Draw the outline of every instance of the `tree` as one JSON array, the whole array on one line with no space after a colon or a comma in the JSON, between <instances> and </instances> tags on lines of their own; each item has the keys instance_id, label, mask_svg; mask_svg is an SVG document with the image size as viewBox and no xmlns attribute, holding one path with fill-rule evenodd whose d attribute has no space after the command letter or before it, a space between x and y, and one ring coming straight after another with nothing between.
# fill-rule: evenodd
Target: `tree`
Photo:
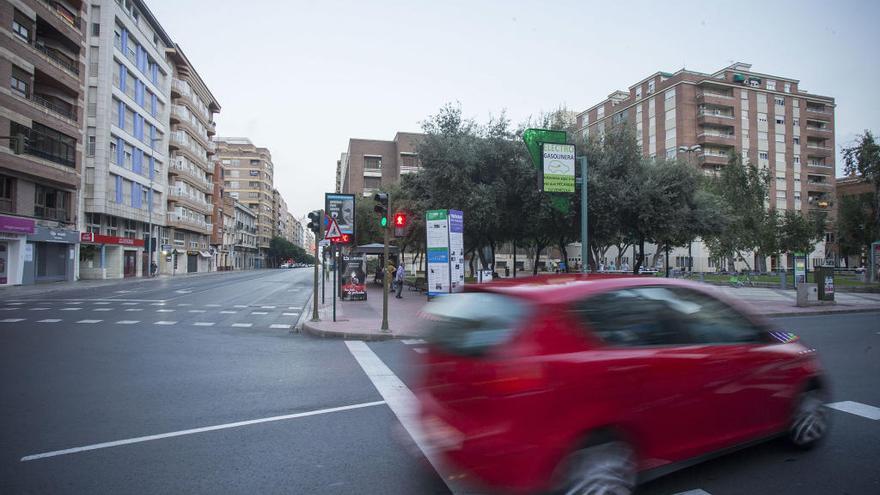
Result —
<instances>
[{"instance_id":1,"label":"tree","mask_svg":"<svg viewBox=\"0 0 880 495\"><path fill-rule=\"evenodd\" d=\"M852 146L843 149L843 154L846 174L858 176L869 181L874 187L874 221L876 226L880 227L880 144L876 143L873 135L869 130L865 130L864 134L860 135Z\"/></svg>"},{"instance_id":2,"label":"tree","mask_svg":"<svg viewBox=\"0 0 880 495\"><path fill-rule=\"evenodd\" d=\"M292 243L281 237L273 237L270 242L268 256L275 266L291 259L298 263L308 263L315 258L304 251L303 248Z\"/></svg>"},{"instance_id":3,"label":"tree","mask_svg":"<svg viewBox=\"0 0 880 495\"><path fill-rule=\"evenodd\" d=\"M800 212L790 210L786 210L782 218L780 227L781 235L779 241L779 247L781 252L788 252L793 253L797 252L808 253L812 252L816 245L824 236L825 215L820 213L815 213L805 216Z\"/></svg>"},{"instance_id":4,"label":"tree","mask_svg":"<svg viewBox=\"0 0 880 495\"><path fill-rule=\"evenodd\" d=\"M877 218L875 196L872 192L859 195L843 196L838 202L837 237L841 256L861 256L865 253L870 252L870 247L873 242L880 238L880 227L875 220Z\"/></svg>"}]
</instances>

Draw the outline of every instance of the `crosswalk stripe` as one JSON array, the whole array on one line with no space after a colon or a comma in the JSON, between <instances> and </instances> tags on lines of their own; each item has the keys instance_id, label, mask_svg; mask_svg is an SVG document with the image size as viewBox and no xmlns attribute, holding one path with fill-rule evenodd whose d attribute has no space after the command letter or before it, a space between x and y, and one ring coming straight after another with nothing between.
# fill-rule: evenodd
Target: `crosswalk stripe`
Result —
<instances>
[{"instance_id":1,"label":"crosswalk stripe","mask_svg":"<svg viewBox=\"0 0 880 495\"><path fill-rule=\"evenodd\" d=\"M235 327L244 328L248 328L252 326L252 324L250 323L234 323L230 326Z\"/></svg>"},{"instance_id":2,"label":"crosswalk stripe","mask_svg":"<svg viewBox=\"0 0 880 495\"><path fill-rule=\"evenodd\" d=\"M285 312L281 314L283 315L281 316L298 316L299 313Z\"/></svg>"},{"instance_id":3,"label":"crosswalk stripe","mask_svg":"<svg viewBox=\"0 0 880 495\"><path fill-rule=\"evenodd\" d=\"M289 329L293 326L292 325L280 324L272 324L271 323L270 328L277 329Z\"/></svg>"},{"instance_id":4,"label":"crosswalk stripe","mask_svg":"<svg viewBox=\"0 0 880 495\"><path fill-rule=\"evenodd\" d=\"M256 315L266 315L269 313L265 312L252 312L249 314Z\"/></svg>"},{"instance_id":5,"label":"crosswalk stripe","mask_svg":"<svg viewBox=\"0 0 880 495\"><path fill-rule=\"evenodd\" d=\"M216 324L213 322L194 322L193 325L196 326L212 326Z\"/></svg>"},{"instance_id":6,"label":"crosswalk stripe","mask_svg":"<svg viewBox=\"0 0 880 495\"><path fill-rule=\"evenodd\" d=\"M168 312L172 312L176 311L173 309L158 309L157 312L164 312L162 313Z\"/></svg>"},{"instance_id":7,"label":"crosswalk stripe","mask_svg":"<svg viewBox=\"0 0 880 495\"><path fill-rule=\"evenodd\" d=\"M76 323L81 324L90 324L99 323L103 321L104 320L85 319L87 320L81 320L76 322Z\"/></svg>"},{"instance_id":8,"label":"crosswalk stripe","mask_svg":"<svg viewBox=\"0 0 880 495\"><path fill-rule=\"evenodd\" d=\"M139 303L133 302L123 302L122 305L127 306L131 306L136 305Z\"/></svg>"},{"instance_id":9,"label":"crosswalk stripe","mask_svg":"<svg viewBox=\"0 0 880 495\"><path fill-rule=\"evenodd\" d=\"M141 308L129 308L124 310L127 312L139 312L144 310Z\"/></svg>"},{"instance_id":10,"label":"crosswalk stripe","mask_svg":"<svg viewBox=\"0 0 880 495\"><path fill-rule=\"evenodd\" d=\"M8 318L10 319L6 319L0 320L0 323L14 323L22 321L24 321L24 319L22 318Z\"/></svg>"},{"instance_id":11,"label":"crosswalk stripe","mask_svg":"<svg viewBox=\"0 0 880 495\"><path fill-rule=\"evenodd\" d=\"M261 306L262 309L274 309L277 307L275 306Z\"/></svg>"},{"instance_id":12,"label":"crosswalk stripe","mask_svg":"<svg viewBox=\"0 0 880 495\"><path fill-rule=\"evenodd\" d=\"M204 313L207 311L205 310L200 310L196 309L194 310L189 310L189 313Z\"/></svg>"},{"instance_id":13,"label":"crosswalk stripe","mask_svg":"<svg viewBox=\"0 0 880 495\"><path fill-rule=\"evenodd\" d=\"M176 321L158 321L153 324L157 325L173 325L177 323Z\"/></svg>"},{"instance_id":14,"label":"crosswalk stripe","mask_svg":"<svg viewBox=\"0 0 880 495\"><path fill-rule=\"evenodd\" d=\"M410 345L425 344L426 342L425 340L421 339L402 339L401 341L403 344Z\"/></svg>"},{"instance_id":15,"label":"crosswalk stripe","mask_svg":"<svg viewBox=\"0 0 880 495\"><path fill-rule=\"evenodd\" d=\"M828 407L844 412L856 415L873 420L880 420L880 408L857 402L851 401L844 401L827 404Z\"/></svg>"},{"instance_id":16,"label":"crosswalk stripe","mask_svg":"<svg viewBox=\"0 0 880 495\"><path fill-rule=\"evenodd\" d=\"M232 307L239 308L247 308L247 305L235 305Z\"/></svg>"},{"instance_id":17,"label":"crosswalk stripe","mask_svg":"<svg viewBox=\"0 0 880 495\"><path fill-rule=\"evenodd\" d=\"M48 310L51 308L43 307L33 307L35 308L30 308L31 311L39 311Z\"/></svg>"},{"instance_id":18,"label":"crosswalk stripe","mask_svg":"<svg viewBox=\"0 0 880 495\"><path fill-rule=\"evenodd\" d=\"M117 321L116 324L128 325L140 323L140 321L138 320L120 320L122 321Z\"/></svg>"},{"instance_id":19,"label":"crosswalk stripe","mask_svg":"<svg viewBox=\"0 0 880 495\"><path fill-rule=\"evenodd\" d=\"M62 311L77 311L83 309L79 307L69 307L67 308L61 308Z\"/></svg>"},{"instance_id":20,"label":"crosswalk stripe","mask_svg":"<svg viewBox=\"0 0 880 495\"><path fill-rule=\"evenodd\" d=\"M108 305L111 303L109 302L96 302L93 304L100 305Z\"/></svg>"},{"instance_id":21,"label":"crosswalk stripe","mask_svg":"<svg viewBox=\"0 0 880 495\"><path fill-rule=\"evenodd\" d=\"M221 307L221 305L219 304L207 304L204 306L209 307Z\"/></svg>"},{"instance_id":22,"label":"crosswalk stripe","mask_svg":"<svg viewBox=\"0 0 880 495\"><path fill-rule=\"evenodd\" d=\"M689 490L685 492L679 492L672 495L711 495L710 493L705 491L701 489L695 489L693 490Z\"/></svg>"},{"instance_id":23,"label":"crosswalk stripe","mask_svg":"<svg viewBox=\"0 0 880 495\"><path fill-rule=\"evenodd\" d=\"M427 348L421 347L420 347L413 348L413 350L418 353L423 354L427 352L428 350Z\"/></svg>"},{"instance_id":24,"label":"crosswalk stripe","mask_svg":"<svg viewBox=\"0 0 880 495\"><path fill-rule=\"evenodd\" d=\"M61 319L43 319L45 320L40 320L37 322L42 323L56 323L62 321Z\"/></svg>"},{"instance_id":25,"label":"crosswalk stripe","mask_svg":"<svg viewBox=\"0 0 880 495\"><path fill-rule=\"evenodd\" d=\"M94 308L93 311L100 312L108 312L112 310L112 308L107 308L101 307L103 308Z\"/></svg>"},{"instance_id":26,"label":"crosswalk stripe","mask_svg":"<svg viewBox=\"0 0 880 495\"><path fill-rule=\"evenodd\" d=\"M224 310L225 311L220 311L220 314L236 314L237 312L238 311L234 311Z\"/></svg>"}]
</instances>

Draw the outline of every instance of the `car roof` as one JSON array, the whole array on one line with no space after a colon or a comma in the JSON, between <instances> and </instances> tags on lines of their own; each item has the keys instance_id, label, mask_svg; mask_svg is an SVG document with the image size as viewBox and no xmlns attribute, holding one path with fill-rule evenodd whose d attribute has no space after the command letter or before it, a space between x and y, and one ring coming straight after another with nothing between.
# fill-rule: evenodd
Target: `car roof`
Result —
<instances>
[{"instance_id":1,"label":"car roof","mask_svg":"<svg viewBox=\"0 0 880 495\"><path fill-rule=\"evenodd\" d=\"M651 286L672 286L693 288L705 292L711 292L716 296L720 296L707 285L685 280L646 276L607 274L567 274L565 275L549 275L516 279L508 279L469 287L469 290L493 292L526 299L539 304L563 304L612 290L632 287Z\"/></svg>"}]
</instances>

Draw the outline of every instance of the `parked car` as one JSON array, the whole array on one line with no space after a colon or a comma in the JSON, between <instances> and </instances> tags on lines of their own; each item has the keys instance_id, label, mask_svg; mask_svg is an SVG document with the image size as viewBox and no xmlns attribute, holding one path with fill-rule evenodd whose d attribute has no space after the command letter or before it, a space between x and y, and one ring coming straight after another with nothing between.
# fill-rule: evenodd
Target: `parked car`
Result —
<instances>
[{"instance_id":1,"label":"parked car","mask_svg":"<svg viewBox=\"0 0 880 495\"><path fill-rule=\"evenodd\" d=\"M491 489L519 492L630 493L637 484L732 449L783 434L797 447L810 448L822 440L828 429L828 387L815 351L801 343L795 334L774 327L738 303L701 284L679 280L607 275L538 278L473 286L472 292L442 296L424 307L428 344L416 392L420 406L420 419L428 443L473 482Z\"/></svg>"},{"instance_id":2,"label":"parked car","mask_svg":"<svg viewBox=\"0 0 880 495\"><path fill-rule=\"evenodd\" d=\"M288 263L282 263L279 267L279 268L286 269L291 267L292 266Z\"/></svg>"}]
</instances>

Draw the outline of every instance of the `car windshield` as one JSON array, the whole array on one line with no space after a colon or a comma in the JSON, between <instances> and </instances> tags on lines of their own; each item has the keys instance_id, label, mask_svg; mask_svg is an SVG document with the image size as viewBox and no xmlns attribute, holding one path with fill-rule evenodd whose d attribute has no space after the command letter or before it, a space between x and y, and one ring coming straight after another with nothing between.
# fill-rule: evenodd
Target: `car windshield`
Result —
<instances>
[{"instance_id":1,"label":"car windshield","mask_svg":"<svg viewBox=\"0 0 880 495\"><path fill-rule=\"evenodd\" d=\"M530 310L524 302L510 297L488 292L473 292L475 293L454 294L440 297L426 306L423 312L425 319L429 320L428 341L449 352L466 355L477 355L485 353L492 348L509 340L520 322L524 320Z\"/></svg>"}]
</instances>

